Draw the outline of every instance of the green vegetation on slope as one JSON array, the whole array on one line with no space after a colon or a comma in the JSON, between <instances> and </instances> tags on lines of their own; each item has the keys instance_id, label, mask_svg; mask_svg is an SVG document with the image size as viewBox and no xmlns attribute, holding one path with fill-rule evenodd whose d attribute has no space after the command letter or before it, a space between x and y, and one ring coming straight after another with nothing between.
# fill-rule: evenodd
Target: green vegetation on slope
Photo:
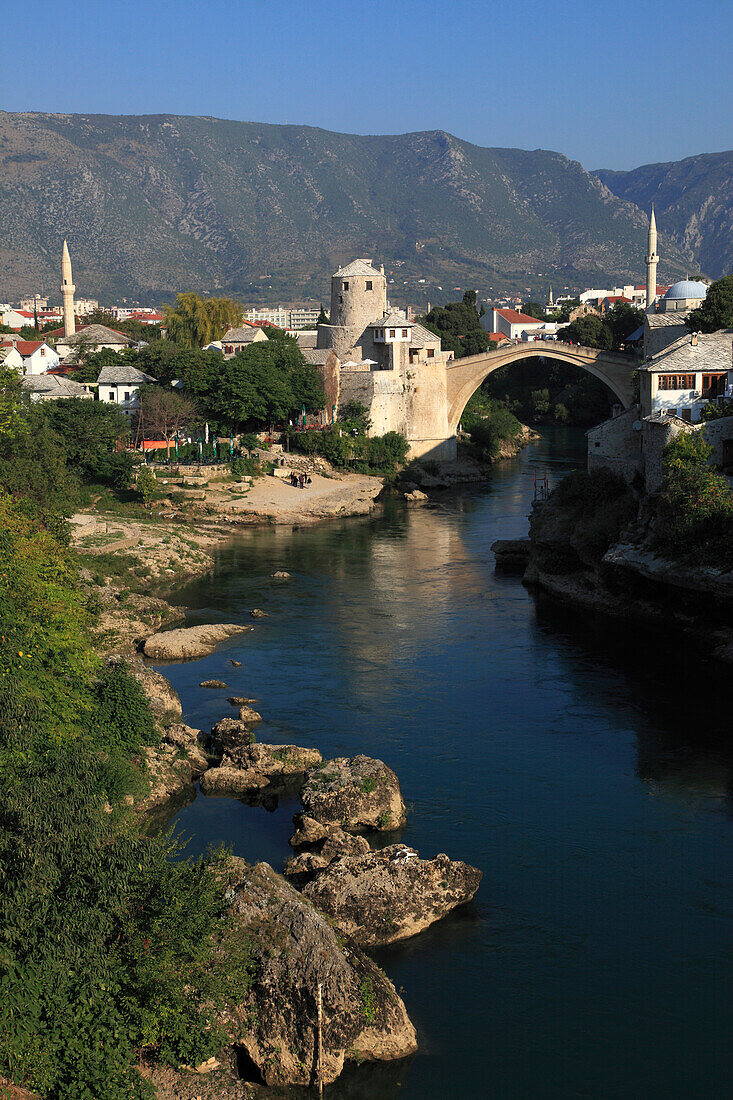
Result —
<instances>
[{"instance_id":1,"label":"green vegetation on slope","mask_svg":"<svg viewBox=\"0 0 733 1100\"><path fill-rule=\"evenodd\" d=\"M141 1051L173 1065L195 1062L211 1054L221 1039L212 1017L230 989L235 996L250 980L247 946L233 943L216 868L202 861L171 861L176 845L169 835L145 836L126 799L146 786L144 750L159 737L142 689L122 666L104 666L90 643L92 615L79 582L77 561L66 544L62 496L53 490L66 467L51 428L21 399L12 377L5 377L0 395L0 771L0 1074L50 1100L129 1100L150 1094L133 1066Z\"/></svg>"},{"instance_id":2,"label":"green vegetation on slope","mask_svg":"<svg viewBox=\"0 0 733 1100\"><path fill-rule=\"evenodd\" d=\"M663 487L656 503L657 520L654 526L653 546L664 555L683 562L709 565L726 570L733 568L733 495L726 479L714 471L708 463L713 450L705 439L702 431L681 433L665 447L664 459L665 477Z\"/></svg>"}]
</instances>

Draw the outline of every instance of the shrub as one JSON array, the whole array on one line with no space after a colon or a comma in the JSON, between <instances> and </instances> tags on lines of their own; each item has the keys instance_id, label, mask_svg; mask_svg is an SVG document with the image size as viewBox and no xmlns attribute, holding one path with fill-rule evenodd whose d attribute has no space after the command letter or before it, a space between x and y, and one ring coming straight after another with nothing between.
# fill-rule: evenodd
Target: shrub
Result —
<instances>
[{"instance_id":1,"label":"shrub","mask_svg":"<svg viewBox=\"0 0 733 1100\"><path fill-rule=\"evenodd\" d=\"M700 431L681 433L666 446L664 456L665 480L657 503L653 545L663 553L684 561L693 560L726 569L733 566L733 498L726 479L716 473L709 465L712 449Z\"/></svg>"}]
</instances>

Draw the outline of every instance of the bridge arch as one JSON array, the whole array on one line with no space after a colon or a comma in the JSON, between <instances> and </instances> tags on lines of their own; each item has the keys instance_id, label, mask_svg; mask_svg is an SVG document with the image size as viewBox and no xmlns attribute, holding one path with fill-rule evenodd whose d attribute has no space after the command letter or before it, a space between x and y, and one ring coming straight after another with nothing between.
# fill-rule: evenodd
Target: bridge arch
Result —
<instances>
[{"instance_id":1,"label":"bridge arch","mask_svg":"<svg viewBox=\"0 0 733 1100\"><path fill-rule=\"evenodd\" d=\"M628 355L554 341L541 343L534 341L526 343L506 345L495 350L473 356L453 360L446 366L446 389L448 425L451 432L455 433L468 400L490 374L501 367L526 359L540 357L557 359L581 368L601 381L611 390L626 409L633 403L632 375L638 364L637 360Z\"/></svg>"}]
</instances>

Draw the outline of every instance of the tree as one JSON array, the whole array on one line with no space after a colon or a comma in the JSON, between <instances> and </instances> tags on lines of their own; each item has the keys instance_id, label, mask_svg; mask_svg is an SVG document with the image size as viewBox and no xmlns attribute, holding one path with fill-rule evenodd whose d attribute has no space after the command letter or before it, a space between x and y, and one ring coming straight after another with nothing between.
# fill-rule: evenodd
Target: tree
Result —
<instances>
[{"instance_id":1,"label":"tree","mask_svg":"<svg viewBox=\"0 0 733 1100\"><path fill-rule=\"evenodd\" d=\"M644 324L644 315L643 311L626 303L617 303L603 318L604 325L610 329L613 350L620 350L628 337L635 331Z\"/></svg>"},{"instance_id":2,"label":"tree","mask_svg":"<svg viewBox=\"0 0 733 1100\"><path fill-rule=\"evenodd\" d=\"M462 301L434 307L421 321L423 325L440 337L443 349L452 351L456 357L482 353L490 347L489 334L482 328L479 313L476 307L477 295L474 290L465 291Z\"/></svg>"},{"instance_id":3,"label":"tree","mask_svg":"<svg viewBox=\"0 0 733 1100\"><path fill-rule=\"evenodd\" d=\"M326 325L330 324L328 315L325 312L322 302L320 306L320 311L317 320L316 325Z\"/></svg>"},{"instance_id":4,"label":"tree","mask_svg":"<svg viewBox=\"0 0 733 1100\"><path fill-rule=\"evenodd\" d=\"M129 484L132 471L132 457L124 448L130 437L129 419L117 405L80 398L62 400L43 403L42 409L46 422L63 443L67 466L84 481L105 483L123 489Z\"/></svg>"},{"instance_id":5,"label":"tree","mask_svg":"<svg viewBox=\"0 0 733 1100\"><path fill-rule=\"evenodd\" d=\"M522 304L521 312L536 319L544 321L546 316L546 312L543 306L537 301L530 300Z\"/></svg>"},{"instance_id":6,"label":"tree","mask_svg":"<svg viewBox=\"0 0 733 1100\"><path fill-rule=\"evenodd\" d=\"M708 289L706 297L698 308L691 311L686 322L691 331L699 331L707 333L714 332L720 329L733 327L733 275L728 275L711 284Z\"/></svg>"},{"instance_id":7,"label":"tree","mask_svg":"<svg viewBox=\"0 0 733 1100\"><path fill-rule=\"evenodd\" d=\"M154 385L140 386L138 393L140 405L138 420L146 435L155 438L163 438L166 442L169 457L171 439L189 425L196 416L196 406L190 398L183 394Z\"/></svg>"},{"instance_id":8,"label":"tree","mask_svg":"<svg viewBox=\"0 0 733 1100\"><path fill-rule=\"evenodd\" d=\"M233 358L220 363L214 377L209 377L207 393L202 393L201 409L211 413L220 423L239 428L250 422L263 425L286 421L290 418L298 415L304 406L308 413L322 409L325 398L321 378L316 368L305 360L295 340L274 339L250 344L238 352Z\"/></svg>"},{"instance_id":9,"label":"tree","mask_svg":"<svg viewBox=\"0 0 733 1100\"><path fill-rule=\"evenodd\" d=\"M569 325L558 332L558 339L565 341L579 344L583 346L598 348L604 350L611 350L613 342L613 336L610 328L601 317L591 314L577 319Z\"/></svg>"},{"instance_id":10,"label":"tree","mask_svg":"<svg viewBox=\"0 0 733 1100\"><path fill-rule=\"evenodd\" d=\"M166 330L169 338L180 345L190 348L200 348L212 341L220 339L228 329L242 323L242 306L231 298L212 298L204 299L192 291L177 295L176 306L168 305L164 306Z\"/></svg>"}]
</instances>

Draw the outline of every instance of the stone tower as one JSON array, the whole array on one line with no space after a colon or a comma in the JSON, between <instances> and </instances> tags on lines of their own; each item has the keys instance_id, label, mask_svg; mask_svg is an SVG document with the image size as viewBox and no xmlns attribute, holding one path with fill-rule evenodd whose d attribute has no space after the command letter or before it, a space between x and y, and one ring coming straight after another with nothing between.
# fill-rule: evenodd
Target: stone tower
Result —
<instances>
[{"instance_id":1,"label":"stone tower","mask_svg":"<svg viewBox=\"0 0 733 1100\"><path fill-rule=\"evenodd\" d=\"M64 238L62 256L62 280L60 289L62 295L64 330L64 336L68 337L75 334L74 296L75 288L73 283L70 256L66 239Z\"/></svg>"},{"instance_id":2,"label":"stone tower","mask_svg":"<svg viewBox=\"0 0 733 1100\"><path fill-rule=\"evenodd\" d=\"M652 203L648 235L648 242L646 260L646 309L648 310L652 307L656 297L658 255L657 250L657 234L654 207Z\"/></svg>"},{"instance_id":3,"label":"stone tower","mask_svg":"<svg viewBox=\"0 0 733 1100\"><path fill-rule=\"evenodd\" d=\"M367 326L387 312L387 282L383 266L379 269L373 267L370 259L357 259L333 274L331 281L331 304L329 325L320 325L318 331L318 348L332 348L340 358L355 346Z\"/></svg>"}]
</instances>

